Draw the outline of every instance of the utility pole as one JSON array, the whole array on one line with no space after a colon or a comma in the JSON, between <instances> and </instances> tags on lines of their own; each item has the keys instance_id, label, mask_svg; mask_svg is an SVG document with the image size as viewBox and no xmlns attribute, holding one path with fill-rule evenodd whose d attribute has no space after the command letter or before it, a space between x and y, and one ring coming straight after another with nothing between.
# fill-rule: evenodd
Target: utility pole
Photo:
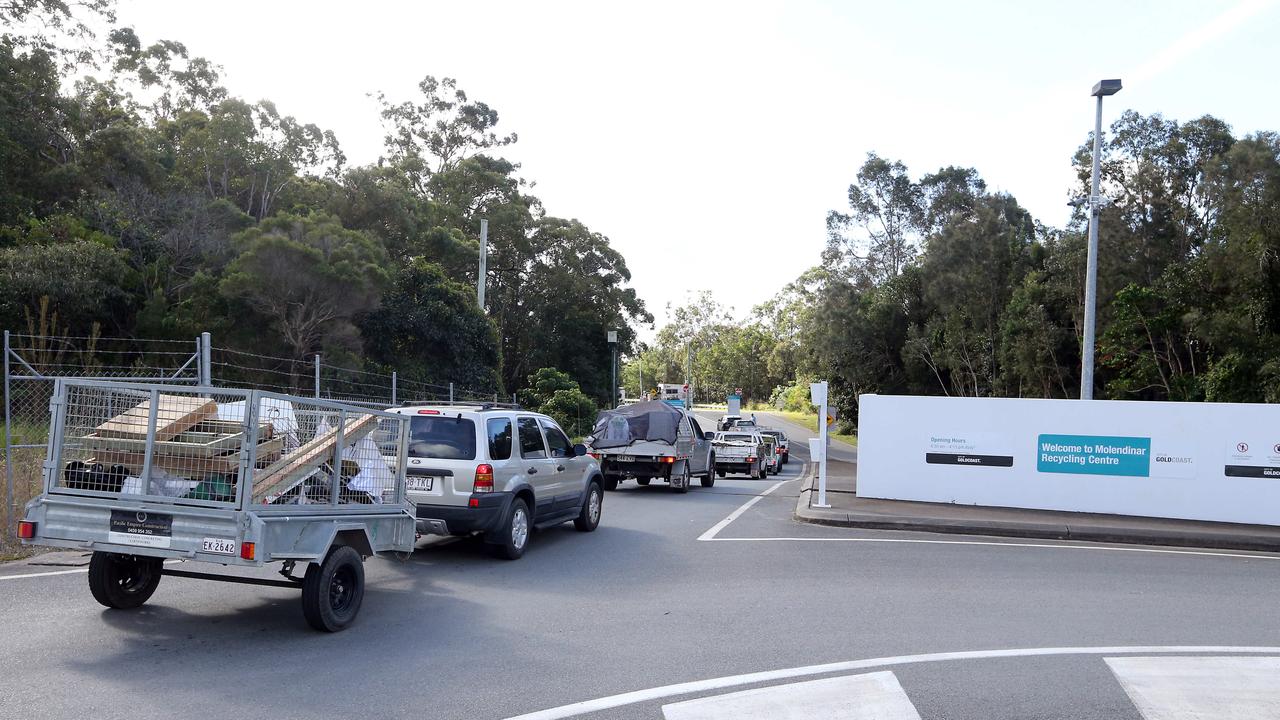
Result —
<instances>
[{"instance_id":1,"label":"utility pole","mask_svg":"<svg viewBox=\"0 0 1280 720\"><path fill-rule=\"evenodd\" d=\"M487 219L481 219L481 223L479 253L477 284L477 294L478 306L483 313L485 309L485 294L487 274L487 247L488 225Z\"/></svg>"},{"instance_id":2,"label":"utility pole","mask_svg":"<svg viewBox=\"0 0 1280 720\"><path fill-rule=\"evenodd\" d=\"M687 399L688 405L688 409L692 410L693 402L692 362L692 342L687 346L686 369L686 378L685 383L689 388L689 393Z\"/></svg>"},{"instance_id":3,"label":"utility pole","mask_svg":"<svg viewBox=\"0 0 1280 720\"><path fill-rule=\"evenodd\" d=\"M610 397L609 405L610 409L616 408L618 403L617 394L617 348L618 334L616 330L611 330L607 332L607 340L611 347L611 374Z\"/></svg>"}]
</instances>

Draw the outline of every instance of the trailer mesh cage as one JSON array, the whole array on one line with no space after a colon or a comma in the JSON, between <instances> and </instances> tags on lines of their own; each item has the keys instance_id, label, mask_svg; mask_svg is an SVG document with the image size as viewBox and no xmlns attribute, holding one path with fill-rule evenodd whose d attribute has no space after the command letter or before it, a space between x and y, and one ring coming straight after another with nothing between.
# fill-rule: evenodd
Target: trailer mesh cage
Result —
<instances>
[{"instance_id":1,"label":"trailer mesh cage","mask_svg":"<svg viewBox=\"0 0 1280 720\"><path fill-rule=\"evenodd\" d=\"M180 504L267 509L297 505L361 506L404 502L402 483L397 482L397 469L405 466L399 452L408 431L408 417L340 403L250 390L61 380L51 404L52 418L46 481L50 493L159 500Z\"/></svg>"}]
</instances>

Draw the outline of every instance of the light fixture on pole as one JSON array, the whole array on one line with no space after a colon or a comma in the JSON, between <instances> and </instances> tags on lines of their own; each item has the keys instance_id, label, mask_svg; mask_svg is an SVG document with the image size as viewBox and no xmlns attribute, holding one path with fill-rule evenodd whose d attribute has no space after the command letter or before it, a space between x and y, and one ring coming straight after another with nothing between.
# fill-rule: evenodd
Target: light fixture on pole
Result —
<instances>
[{"instance_id":1,"label":"light fixture on pole","mask_svg":"<svg viewBox=\"0 0 1280 720\"><path fill-rule=\"evenodd\" d=\"M610 345L612 358L611 363L611 374L610 397L609 407L612 409L617 407L618 403L617 372L617 351L618 333L615 329L607 332L607 340Z\"/></svg>"},{"instance_id":2,"label":"light fixture on pole","mask_svg":"<svg viewBox=\"0 0 1280 720\"><path fill-rule=\"evenodd\" d=\"M1098 256L1098 233L1099 211L1101 205L1100 186L1100 169L1102 122L1102 103L1105 96L1113 95L1121 90L1122 84L1120 79L1100 80L1094 87L1091 94L1097 98L1096 107L1095 129L1093 143L1091 191L1088 200L1089 215L1088 248L1085 290L1084 331L1082 351L1082 365L1080 399L1093 399L1094 375L1094 348L1095 344L1097 292L1096 288Z\"/></svg>"}]
</instances>

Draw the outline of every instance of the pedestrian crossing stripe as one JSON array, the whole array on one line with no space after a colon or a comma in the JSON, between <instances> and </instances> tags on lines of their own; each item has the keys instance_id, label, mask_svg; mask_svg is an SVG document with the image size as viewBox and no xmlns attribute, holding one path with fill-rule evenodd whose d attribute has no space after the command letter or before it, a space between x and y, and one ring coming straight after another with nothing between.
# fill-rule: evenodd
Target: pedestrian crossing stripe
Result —
<instances>
[{"instance_id":1,"label":"pedestrian crossing stripe","mask_svg":"<svg viewBox=\"0 0 1280 720\"><path fill-rule=\"evenodd\" d=\"M1261 718L1280 718L1280 657L1210 657L1149 657L1137 656L1104 659L1145 720L1253 720Z\"/></svg>"},{"instance_id":2,"label":"pedestrian crossing stripe","mask_svg":"<svg viewBox=\"0 0 1280 720\"><path fill-rule=\"evenodd\" d=\"M662 711L665 720L816 720L921 720L920 716L902 688L892 671L873 672L755 689L664 705Z\"/></svg>"}]
</instances>

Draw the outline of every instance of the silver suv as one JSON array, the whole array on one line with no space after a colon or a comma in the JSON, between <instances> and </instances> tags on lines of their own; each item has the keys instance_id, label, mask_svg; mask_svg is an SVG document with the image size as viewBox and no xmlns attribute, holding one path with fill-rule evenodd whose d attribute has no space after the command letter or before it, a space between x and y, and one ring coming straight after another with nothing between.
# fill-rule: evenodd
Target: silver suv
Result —
<instances>
[{"instance_id":1,"label":"silver suv","mask_svg":"<svg viewBox=\"0 0 1280 720\"><path fill-rule=\"evenodd\" d=\"M572 520L577 530L590 533L598 526L602 509L603 479L596 461L586 454L585 445L574 445L551 417L508 406L439 404L396 408L389 411L411 416L407 468L407 497L416 507L418 532L443 535L481 534L499 557L518 559L525 551L531 530Z\"/></svg>"}]
</instances>

